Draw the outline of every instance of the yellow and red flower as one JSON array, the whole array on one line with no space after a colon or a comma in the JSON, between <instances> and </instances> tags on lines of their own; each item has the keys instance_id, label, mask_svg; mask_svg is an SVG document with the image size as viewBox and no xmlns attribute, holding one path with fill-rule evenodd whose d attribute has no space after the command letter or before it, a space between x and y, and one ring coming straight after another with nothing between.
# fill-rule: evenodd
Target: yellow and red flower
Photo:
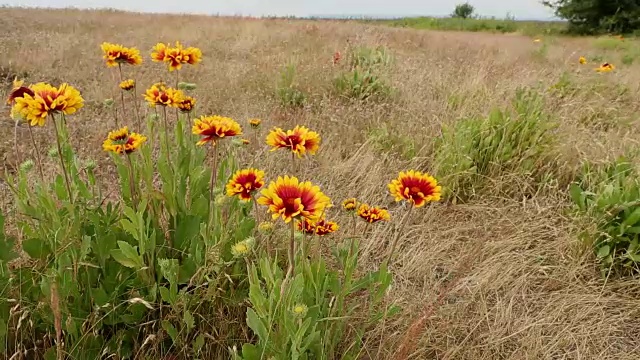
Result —
<instances>
[{"instance_id":1,"label":"yellow and red flower","mask_svg":"<svg viewBox=\"0 0 640 360\"><path fill-rule=\"evenodd\" d=\"M441 197L441 186L437 185L437 180L428 174L412 170L405 172L400 172L399 176L388 185L389 190L392 196L394 196L396 201L406 200L415 207L423 207L427 202L439 201Z\"/></svg>"},{"instance_id":2,"label":"yellow and red flower","mask_svg":"<svg viewBox=\"0 0 640 360\"><path fill-rule=\"evenodd\" d=\"M254 193L264 186L264 171L259 170L252 168L247 169L238 170L232 177L227 184L226 187L227 196L232 197L237 195L241 200L246 201L251 200Z\"/></svg>"},{"instance_id":3,"label":"yellow and red flower","mask_svg":"<svg viewBox=\"0 0 640 360\"><path fill-rule=\"evenodd\" d=\"M610 72L614 70L615 68L615 66L613 64L606 62L595 69L598 72Z\"/></svg>"},{"instance_id":4,"label":"yellow and red flower","mask_svg":"<svg viewBox=\"0 0 640 360\"><path fill-rule=\"evenodd\" d=\"M315 234L319 236L323 236L338 231L339 227L337 223L332 221L327 221L324 219L322 219L312 225L314 225Z\"/></svg>"},{"instance_id":5,"label":"yellow and red flower","mask_svg":"<svg viewBox=\"0 0 640 360\"><path fill-rule=\"evenodd\" d=\"M362 203L357 211L357 215L361 218L369 223L375 223L381 221L390 221L390 216L389 212L385 209L380 208L376 207L370 207L369 205Z\"/></svg>"},{"instance_id":6,"label":"yellow and red flower","mask_svg":"<svg viewBox=\"0 0 640 360\"><path fill-rule=\"evenodd\" d=\"M117 66L121 64L138 65L142 64L142 58L138 49L125 47L119 44L115 44L104 42L101 46L103 53L103 57L106 61L107 67L113 67Z\"/></svg>"},{"instance_id":7,"label":"yellow and red flower","mask_svg":"<svg viewBox=\"0 0 640 360\"><path fill-rule=\"evenodd\" d=\"M251 127L256 128L260 126L262 121L260 119L254 118L253 119L249 119L248 122L249 123Z\"/></svg>"},{"instance_id":8,"label":"yellow and red flower","mask_svg":"<svg viewBox=\"0 0 640 360\"><path fill-rule=\"evenodd\" d=\"M34 97L34 92L28 87L23 86L24 82L23 80L18 80L16 77L13 82L13 86L6 101L7 105L15 105L16 99L22 98L27 94ZM21 109L15 106L12 106L10 113L10 118L14 119L16 114L20 113Z\"/></svg>"},{"instance_id":9,"label":"yellow and red flower","mask_svg":"<svg viewBox=\"0 0 640 360\"><path fill-rule=\"evenodd\" d=\"M242 144L244 145L248 145L250 144L250 140L246 139L242 138L244 139L241 139Z\"/></svg>"},{"instance_id":10,"label":"yellow and red flower","mask_svg":"<svg viewBox=\"0 0 640 360\"><path fill-rule=\"evenodd\" d=\"M355 198L350 198L343 201L342 204L343 209L347 211L352 211L356 210L357 204L357 199Z\"/></svg>"},{"instance_id":11,"label":"yellow and red flower","mask_svg":"<svg viewBox=\"0 0 640 360\"><path fill-rule=\"evenodd\" d=\"M315 234L315 226L312 222L302 220L304 221L297 221L296 223L297 229L303 233L311 235Z\"/></svg>"},{"instance_id":12,"label":"yellow and red flower","mask_svg":"<svg viewBox=\"0 0 640 360\"><path fill-rule=\"evenodd\" d=\"M181 112L186 113L190 113L194 108L196 103L196 99L190 96L183 96L179 102L177 103L177 107Z\"/></svg>"},{"instance_id":13,"label":"yellow and red flower","mask_svg":"<svg viewBox=\"0 0 640 360\"><path fill-rule=\"evenodd\" d=\"M579 63L583 65L587 63L587 59L583 56L580 56L579 59Z\"/></svg>"},{"instance_id":14,"label":"yellow and red flower","mask_svg":"<svg viewBox=\"0 0 640 360\"><path fill-rule=\"evenodd\" d=\"M324 218L314 223L310 221L298 221L296 225L297 225L298 230L306 234L322 236L332 233L336 232L339 228L338 223L331 221L326 221Z\"/></svg>"},{"instance_id":15,"label":"yellow and red flower","mask_svg":"<svg viewBox=\"0 0 640 360\"><path fill-rule=\"evenodd\" d=\"M119 85L120 88L125 91L130 91L134 89L136 84L134 79L127 79L127 80L123 80Z\"/></svg>"},{"instance_id":16,"label":"yellow and red flower","mask_svg":"<svg viewBox=\"0 0 640 360\"><path fill-rule=\"evenodd\" d=\"M158 43L153 47L151 57L153 62L164 62L165 60L166 53L169 46L170 45L162 43Z\"/></svg>"},{"instance_id":17,"label":"yellow and red flower","mask_svg":"<svg viewBox=\"0 0 640 360\"><path fill-rule=\"evenodd\" d=\"M202 60L202 51L198 48L193 47L189 47L183 50L183 62L191 65L195 65L201 62Z\"/></svg>"},{"instance_id":18,"label":"yellow and red flower","mask_svg":"<svg viewBox=\"0 0 640 360\"><path fill-rule=\"evenodd\" d=\"M83 107L84 100L79 91L66 83L57 88L49 84L43 83L38 83L29 87L30 91L22 90L22 97L14 97L15 105L11 112L21 114L24 118L30 121L31 126L44 126L46 118L50 115L61 113L68 115L72 114Z\"/></svg>"},{"instance_id":19,"label":"yellow and red flower","mask_svg":"<svg viewBox=\"0 0 640 360\"><path fill-rule=\"evenodd\" d=\"M303 126L297 126L292 130L284 131L280 128L275 128L267 135L266 143L271 146L273 151L283 148L288 149L300 157L308 152L310 154L315 154L319 148L320 142L320 138L319 134Z\"/></svg>"},{"instance_id":20,"label":"yellow and red flower","mask_svg":"<svg viewBox=\"0 0 640 360\"><path fill-rule=\"evenodd\" d=\"M144 136L136 133L130 133L126 125L124 128L109 132L107 139L103 143L103 150L119 154L128 154L137 150L148 139Z\"/></svg>"},{"instance_id":21,"label":"yellow and red flower","mask_svg":"<svg viewBox=\"0 0 640 360\"><path fill-rule=\"evenodd\" d=\"M159 43L154 46L151 57L154 62L165 62L169 64L169 71L181 70L183 64L187 64L194 65L202 61L202 53L199 48L189 47L185 49L179 41L177 41L175 47L171 47L169 44Z\"/></svg>"},{"instance_id":22,"label":"yellow and red flower","mask_svg":"<svg viewBox=\"0 0 640 360\"><path fill-rule=\"evenodd\" d=\"M144 97L145 99L151 107L160 106L164 106L177 107L184 97L183 93L179 90L171 88L166 87L163 83L156 83L146 90Z\"/></svg>"},{"instance_id":23,"label":"yellow and red flower","mask_svg":"<svg viewBox=\"0 0 640 360\"><path fill-rule=\"evenodd\" d=\"M242 130L239 124L231 118L219 116L203 116L195 120L191 133L205 137L196 144L203 145L211 141L215 146L215 141L227 137L237 136L242 134Z\"/></svg>"},{"instance_id":24,"label":"yellow and red flower","mask_svg":"<svg viewBox=\"0 0 640 360\"><path fill-rule=\"evenodd\" d=\"M307 221L315 222L321 217L327 207L331 206L330 199L320 191L319 187L309 182L301 182L295 177L284 176L286 177L279 177L275 182L271 182L267 188L261 191L262 196L258 199L258 203L269 207L269 210L272 214L273 219L280 217L287 223L295 219L299 220L303 218Z\"/></svg>"}]
</instances>

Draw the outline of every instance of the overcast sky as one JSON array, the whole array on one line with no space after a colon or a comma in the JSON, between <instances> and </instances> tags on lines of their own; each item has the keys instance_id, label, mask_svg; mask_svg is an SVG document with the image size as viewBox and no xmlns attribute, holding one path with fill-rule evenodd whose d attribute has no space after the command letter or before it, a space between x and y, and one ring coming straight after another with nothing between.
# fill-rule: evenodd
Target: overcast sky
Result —
<instances>
[{"instance_id":1,"label":"overcast sky","mask_svg":"<svg viewBox=\"0 0 640 360\"><path fill-rule=\"evenodd\" d=\"M0 0L0 4L11 6L44 7L111 8L134 11L147 12L170 12L229 15L250 15L254 16L269 15L293 15L297 16L332 15L398 16L418 15L433 16L444 16L450 14L457 3L464 2L464 0L188 0L184 1L168 0ZM539 19L544 20L552 18L552 13L541 4L541 0L467 0L475 7L478 15L502 17L509 13L519 19Z\"/></svg>"}]
</instances>

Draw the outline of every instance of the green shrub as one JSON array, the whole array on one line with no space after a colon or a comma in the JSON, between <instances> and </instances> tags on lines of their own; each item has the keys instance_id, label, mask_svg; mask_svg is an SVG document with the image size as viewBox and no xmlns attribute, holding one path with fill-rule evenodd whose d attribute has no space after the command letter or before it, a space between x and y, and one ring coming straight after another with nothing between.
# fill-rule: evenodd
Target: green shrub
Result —
<instances>
[{"instance_id":1,"label":"green shrub","mask_svg":"<svg viewBox=\"0 0 640 360\"><path fill-rule=\"evenodd\" d=\"M487 188L501 192L520 195L536 191L536 184L546 178L552 154L551 147L555 140L552 130L556 127L544 110L544 104L540 96L533 90L519 89L511 107L502 110L494 108L487 117L478 117L460 120L451 126L444 127L442 135L435 143L435 151L436 173L446 187L446 195L465 201Z\"/></svg>"},{"instance_id":2,"label":"green shrub","mask_svg":"<svg viewBox=\"0 0 640 360\"><path fill-rule=\"evenodd\" d=\"M296 81L296 68L294 64L288 64L281 70L279 79L276 84L276 95L279 100L281 106L286 107L302 107L305 105L307 96L298 87Z\"/></svg>"},{"instance_id":3,"label":"green shrub","mask_svg":"<svg viewBox=\"0 0 640 360\"><path fill-rule=\"evenodd\" d=\"M628 157L622 157L613 162L602 165L587 163L584 167L577 181L571 186L570 193L581 222L587 230L581 234L582 238L586 245L593 249L605 272L612 270L616 273L621 274L638 273L640 261L640 187L639 172L635 161Z\"/></svg>"},{"instance_id":4,"label":"green shrub","mask_svg":"<svg viewBox=\"0 0 640 360\"><path fill-rule=\"evenodd\" d=\"M392 58L387 50L382 47L373 48L363 47L359 47L349 51L347 59L347 70L340 72L334 80L334 88L337 93L342 96L351 99L363 100L371 98L384 98L388 96L392 93L392 89L384 79L387 73L387 69L392 62Z\"/></svg>"}]
</instances>

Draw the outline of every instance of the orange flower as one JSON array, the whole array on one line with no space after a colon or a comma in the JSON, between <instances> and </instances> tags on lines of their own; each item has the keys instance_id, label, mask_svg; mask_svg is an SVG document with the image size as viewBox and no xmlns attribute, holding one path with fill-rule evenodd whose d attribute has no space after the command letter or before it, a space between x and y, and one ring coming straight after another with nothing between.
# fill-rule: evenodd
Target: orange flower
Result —
<instances>
[{"instance_id":1,"label":"orange flower","mask_svg":"<svg viewBox=\"0 0 640 360\"><path fill-rule=\"evenodd\" d=\"M166 106L177 107L184 97L183 93L179 90L171 88L167 88L163 83L156 83L146 90L144 97L145 99L151 107L159 106Z\"/></svg>"},{"instance_id":2,"label":"orange flower","mask_svg":"<svg viewBox=\"0 0 640 360\"><path fill-rule=\"evenodd\" d=\"M194 98L190 96L185 96L177 103L177 107L181 112L185 113L189 113L194 109L196 102L195 98Z\"/></svg>"},{"instance_id":3,"label":"orange flower","mask_svg":"<svg viewBox=\"0 0 640 360\"><path fill-rule=\"evenodd\" d=\"M357 204L357 199L355 198L350 198L343 201L342 204L343 209L347 211L352 211L356 210Z\"/></svg>"},{"instance_id":4,"label":"orange flower","mask_svg":"<svg viewBox=\"0 0 640 360\"><path fill-rule=\"evenodd\" d=\"M266 141L267 144L273 147L271 151L274 151L284 147L300 157L308 152L308 153L314 155L319 148L320 142L320 136L316 133L303 126L297 126L292 130L285 132L280 128L274 128L268 135Z\"/></svg>"},{"instance_id":5,"label":"orange flower","mask_svg":"<svg viewBox=\"0 0 640 360\"><path fill-rule=\"evenodd\" d=\"M138 65L142 63L142 58L138 49L125 47L119 44L115 44L104 42L101 46L103 53L103 57L106 61L107 67L113 67L117 66L121 64Z\"/></svg>"},{"instance_id":6,"label":"orange flower","mask_svg":"<svg viewBox=\"0 0 640 360\"><path fill-rule=\"evenodd\" d=\"M103 143L103 149L118 154L128 154L138 149L148 139L144 136L136 133L129 133L128 127L122 127L124 128L109 132L107 139Z\"/></svg>"},{"instance_id":7,"label":"orange flower","mask_svg":"<svg viewBox=\"0 0 640 360\"><path fill-rule=\"evenodd\" d=\"M375 207L371 207L366 204L361 204L357 211L357 215L366 221L370 223L375 223L381 221L390 221L390 215L387 210L381 208Z\"/></svg>"},{"instance_id":8,"label":"orange flower","mask_svg":"<svg viewBox=\"0 0 640 360\"><path fill-rule=\"evenodd\" d=\"M299 220L303 218L307 221L313 222L318 220L322 215L327 207L331 206L329 198L320 191L319 187L314 185L310 182L301 182L295 177L284 176L286 177L278 177L277 181L270 183L267 189L261 190L262 197L258 198L258 203L269 207L269 210L272 214L273 219L280 217L287 223L295 219Z\"/></svg>"},{"instance_id":9,"label":"orange flower","mask_svg":"<svg viewBox=\"0 0 640 360\"><path fill-rule=\"evenodd\" d=\"M422 207L427 203L433 201L439 201L441 197L441 186L438 186L436 179L426 173L411 170L406 172L400 172L399 176L388 185L389 190L392 196L394 196L396 201L406 200L411 203L415 207Z\"/></svg>"},{"instance_id":10,"label":"orange flower","mask_svg":"<svg viewBox=\"0 0 640 360\"><path fill-rule=\"evenodd\" d=\"M226 186L226 191L228 196L231 197L238 195L241 200L246 201L251 200L254 193L264 186L264 171L259 170L252 168L248 169L238 170L229 181Z\"/></svg>"},{"instance_id":11,"label":"orange flower","mask_svg":"<svg viewBox=\"0 0 640 360\"><path fill-rule=\"evenodd\" d=\"M58 88L46 83L39 83L29 87L30 92L24 90L21 97L14 97L15 104L12 112L16 114L19 113L25 118L30 121L31 126L44 126L46 118L50 115L61 113L68 115L72 114L83 107L84 100L79 91L66 83L63 84Z\"/></svg>"},{"instance_id":12,"label":"orange flower","mask_svg":"<svg viewBox=\"0 0 640 360\"><path fill-rule=\"evenodd\" d=\"M192 129L193 134L204 136L205 137L196 144L203 145L210 141L215 145L215 141L227 137L237 136L242 134L242 130L239 124L231 118L219 116L203 116L198 119L196 119Z\"/></svg>"}]
</instances>

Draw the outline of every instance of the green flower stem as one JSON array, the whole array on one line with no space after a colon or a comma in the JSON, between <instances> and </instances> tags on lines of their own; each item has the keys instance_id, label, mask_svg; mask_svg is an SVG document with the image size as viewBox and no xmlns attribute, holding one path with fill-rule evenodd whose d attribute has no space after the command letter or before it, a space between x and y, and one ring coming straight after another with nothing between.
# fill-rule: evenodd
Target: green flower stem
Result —
<instances>
[{"instance_id":1,"label":"green flower stem","mask_svg":"<svg viewBox=\"0 0 640 360\"><path fill-rule=\"evenodd\" d=\"M29 133L35 153L36 160L38 165L38 169L40 174L41 180L44 184L44 174L43 170L41 157L39 149L35 140L31 124L27 124L28 126Z\"/></svg>"},{"instance_id":2,"label":"green flower stem","mask_svg":"<svg viewBox=\"0 0 640 360\"><path fill-rule=\"evenodd\" d=\"M129 178L129 183L131 195L132 202L134 210L136 213L138 211L137 207L138 203L137 191L135 188L135 180L134 178L135 174L132 163L131 159L130 154L125 154L130 173Z\"/></svg>"},{"instance_id":3,"label":"green flower stem","mask_svg":"<svg viewBox=\"0 0 640 360\"><path fill-rule=\"evenodd\" d=\"M122 107L123 115L122 113L123 121L126 116L125 105L124 90L120 89L120 91ZM122 66L121 62L120 64L119 62L118 65L120 81L121 82L123 81Z\"/></svg>"},{"instance_id":4,"label":"green flower stem","mask_svg":"<svg viewBox=\"0 0 640 360\"><path fill-rule=\"evenodd\" d=\"M139 105L136 97L137 89L137 85L134 85L133 91L132 94L132 101L134 105L135 114L136 118L136 126L138 127L137 131L142 132L142 128L141 121L139 113Z\"/></svg>"},{"instance_id":5,"label":"green flower stem","mask_svg":"<svg viewBox=\"0 0 640 360\"><path fill-rule=\"evenodd\" d=\"M56 120L54 115L52 113L51 117L54 124L56 135L57 148L62 170L64 176L66 187L69 197L70 203L73 204L73 197L70 184L69 178L65 164L63 156L61 143L60 134Z\"/></svg>"}]
</instances>

